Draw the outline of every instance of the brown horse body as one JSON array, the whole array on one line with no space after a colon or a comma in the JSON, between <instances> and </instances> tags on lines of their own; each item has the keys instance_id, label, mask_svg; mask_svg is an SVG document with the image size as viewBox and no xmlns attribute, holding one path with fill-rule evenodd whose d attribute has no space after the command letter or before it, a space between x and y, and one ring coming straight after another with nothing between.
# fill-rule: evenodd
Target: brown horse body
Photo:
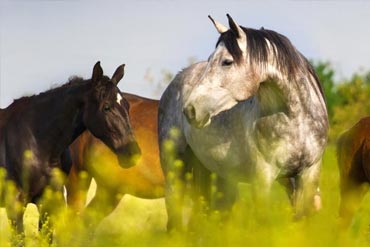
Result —
<instances>
[{"instance_id":1,"label":"brown horse body","mask_svg":"<svg viewBox=\"0 0 370 247\"><path fill-rule=\"evenodd\" d=\"M340 209L339 213L344 227L347 227L351 222L353 216L364 196L368 190L370 182L370 116L362 119L355 125L340 136L337 145L337 156L340 175L340 197L341 195Z\"/></svg>"},{"instance_id":2,"label":"brown horse body","mask_svg":"<svg viewBox=\"0 0 370 247\"><path fill-rule=\"evenodd\" d=\"M70 147L72 162L72 167L68 179L67 186L67 196L68 204L78 211L82 211L85 204L87 191L89 187L92 176L97 184L96 194L87 207L85 213L92 212L95 214L89 218L89 225L96 225L106 216L111 213L125 194L128 194L142 198L149 199L159 198L164 196L164 177L160 166L157 130L158 101L145 98L130 94L124 94L130 105L129 111L131 124L134 134L142 152L141 158L137 161L136 165L128 169L121 168L115 155L110 149L99 140L94 137L88 132L84 132Z\"/></svg>"}]
</instances>

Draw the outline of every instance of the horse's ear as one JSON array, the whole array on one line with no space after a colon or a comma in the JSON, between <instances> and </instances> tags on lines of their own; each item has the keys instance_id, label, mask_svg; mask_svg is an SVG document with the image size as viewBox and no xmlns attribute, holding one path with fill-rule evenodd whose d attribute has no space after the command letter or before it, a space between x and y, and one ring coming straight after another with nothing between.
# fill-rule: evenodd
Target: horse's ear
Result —
<instances>
[{"instance_id":1,"label":"horse's ear","mask_svg":"<svg viewBox=\"0 0 370 247\"><path fill-rule=\"evenodd\" d=\"M119 82L123 77L124 76L124 72L125 64L123 64L119 66L114 73L111 79L112 82L117 85Z\"/></svg>"},{"instance_id":2,"label":"horse's ear","mask_svg":"<svg viewBox=\"0 0 370 247\"><path fill-rule=\"evenodd\" d=\"M103 76L103 70L100 65L100 61L98 61L94 66L93 70L92 79L93 82L97 82L100 81Z\"/></svg>"},{"instance_id":3,"label":"horse's ear","mask_svg":"<svg viewBox=\"0 0 370 247\"><path fill-rule=\"evenodd\" d=\"M237 35L237 39L239 47L243 50L242 51L245 49L246 45L246 35L243 29L233 20L229 14L227 14L227 16L229 23L230 29Z\"/></svg>"},{"instance_id":4,"label":"horse's ear","mask_svg":"<svg viewBox=\"0 0 370 247\"><path fill-rule=\"evenodd\" d=\"M216 21L209 15L208 14L208 18L211 20L215 27L217 31L221 34L227 31L229 29L220 23Z\"/></svg>"}]
</instances>

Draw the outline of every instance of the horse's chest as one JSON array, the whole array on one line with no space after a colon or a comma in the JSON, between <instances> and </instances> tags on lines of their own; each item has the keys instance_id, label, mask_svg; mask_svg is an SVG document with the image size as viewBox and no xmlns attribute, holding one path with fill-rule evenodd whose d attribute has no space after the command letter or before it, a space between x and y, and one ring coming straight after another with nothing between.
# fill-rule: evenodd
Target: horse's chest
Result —
<instances>
[{"instance_id":1,"label":"horse's chest","mask_svg":"<svg viewBox=\"0 0 370 247\"><path fill-rule=\"evenodd\" d=\"M285 114L280 113L270 116L254 120L252 124L239 118L238 121L228 125L215 123L203 129L195 129L186 124L185 131L186 140L198 158L206 168L222 176L236 175L244 174L246 178L257 168L260 162L267 163L270 168L279 173L284 174L296 173L301 168L312 163L317 157L317 150L321 144L314 138L315 134L308 128L302 128L298 122L288 118Z\"/></svg>"},{"instance_id":2,"label":"horse's chest","mask_svg":"<svg viewBox=\"0 0 370 247\"><path fill-rule=\"evenodd\" d=\"M188 143L195 154L205 167L211 171L220 174L220 175L228 173L239 173L241 168L246 162L245 148L243 135L243 132L235 132L227 128L218 128L213 126L205 129L198 130L190 127L185 129L185 135Z\"/></svg>"}]
</instances>

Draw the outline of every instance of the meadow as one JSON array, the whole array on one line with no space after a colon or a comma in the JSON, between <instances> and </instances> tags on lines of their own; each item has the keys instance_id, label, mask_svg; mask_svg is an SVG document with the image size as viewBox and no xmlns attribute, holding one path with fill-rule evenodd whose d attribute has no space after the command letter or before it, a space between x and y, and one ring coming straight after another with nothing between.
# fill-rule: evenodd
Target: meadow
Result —
<instances>
[{"instance_id":1,"label":"meadow","mask_svg":"<svg viewBox=\"0 0 370 247\"><path fill-rule=\"evenodd\" d=\"M299 221L294 221L292 208L285 192L277 182L273 187L270 203L266 208L266 212L257 212L265 216L269 220L262 222L256 218L249 184L239 184L239 199L232 211L228 221L221 220L220 212L214 211L205 214L204 210L196 213L194 228L186 232L173 232L167 233L166 228L167 217L164 199L146 200L125 195L116 209L94 230L84 227L79 216L67 209L62 194L48 189L45 194L43 200L50 201L54 205L56 213L51 216L50 220L53 224L53 240L51 246L59 247L102 246L106 247L115 246L210 246L218 247L233 246L261 246L282 247L295 245L304 247L313 246L318 247L336 246L340 247L355 246L370 246L370 195L365 197L348 230L338 228L339 188L339 177L334 144L340 133L347 129L364 116L370 115L370 107L368 100L370 93L370 72L366 71L353 74L352 78L337 81L330 63L324 62L313 62L316 71L322 83L325 92L330 124L329 137L329 144L324 155L321 176L321 194L323 206L322 210L313 216ZM48 241L50 225L46 224L38 232L38 223L39 215L35 205L29 203L24 216L25 228L25 237L16 234L10 225L4 208L0 208L0 247L17 246L24 246L39 247L50 246ZM9 186L4 180L4 174L0 169L0 193L4 186ZM94 183L92 183L88 198L92 198L94 194ZM172 74L166 76L172 79ZM60 182L60 178L55 179Z\"/></svg>"},{"instance_id":2,"label":"meadow","mask_svg":"<svg viewBox=\"0 0 370 247\"><path fill-rule=\"evenodd\" d=\"M370 246L370 240L370 195L365 198L349 229L343 232L338 226L339 186L339 179L334 146L330 144L326 150L323 162L321 178L321 194L323 202L323 209L313 216L299 221L293 221L293 213L287 197L281 186L276 183L273 188L271 203L267 208L268 221L264 222L256 219L252 210L253 200L250 194L250 186L246 184L240 184L239 189L240 196L238 202L234 207L231 215L228 221L222 221L219 212L215 211L206 214L202 211L196 213L196 223L194 228L186 232L166 232L166 224L167 218L164 199L148 200L141 199L126 195L112 214L107 217L94 232L90 229L83 227L78 217L67 210L64 206L61 194L46 193L45 197L50 200L55 200L57 206L61 208L50 220L53 224L54 230L52 246L66 246L70 247L87 246L213 246L274 246L278 247L289 246ZM49 246L43 233L45 226L38 233L38 212L34 204L28 204L24 217L25 225L25 238L15 237L7 219L5 211L2 207L0 213L0 246L4 247L26 243L25 246ZM92 183L89 192L89 199L94 195L94 184Z\"/></svg>"}]
</instances>

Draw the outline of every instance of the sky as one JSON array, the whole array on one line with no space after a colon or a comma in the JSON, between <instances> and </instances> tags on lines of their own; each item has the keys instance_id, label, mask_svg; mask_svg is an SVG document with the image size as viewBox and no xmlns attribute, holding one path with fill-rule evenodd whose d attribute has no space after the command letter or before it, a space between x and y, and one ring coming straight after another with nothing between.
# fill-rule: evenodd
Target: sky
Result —
<instances>
[{"instance_id":1,"label":"sky","mask_svg":"<svg viewBox=\"0 0 370 247\"><path fill-rule=\"evenodd\" d=\"M176 73L189 64L189 60L196 61L206 60L213 51L219 35L207 17L210 14L218 21L227 25L226 13L230 14L237 23L246 27L272 29L288 37L296 48L309 59L329 61L337 72L337 78L347 78L356 72L370 70L370 1L349 0L337 1L324 0L320 1L304 0L290 1L196 0L179 1L175 0L123 0L119 1L69 0L0 0L0 107L5 108L16 98L39 93L66 82L70 76L77 75L89 79L95 62L100 61L106 75L111 76L119 65L125 63L125 76L118 87L123 91L158 99L162 91L158 87L162 77L162 70Z\"/></svg>"}]
</instances>

